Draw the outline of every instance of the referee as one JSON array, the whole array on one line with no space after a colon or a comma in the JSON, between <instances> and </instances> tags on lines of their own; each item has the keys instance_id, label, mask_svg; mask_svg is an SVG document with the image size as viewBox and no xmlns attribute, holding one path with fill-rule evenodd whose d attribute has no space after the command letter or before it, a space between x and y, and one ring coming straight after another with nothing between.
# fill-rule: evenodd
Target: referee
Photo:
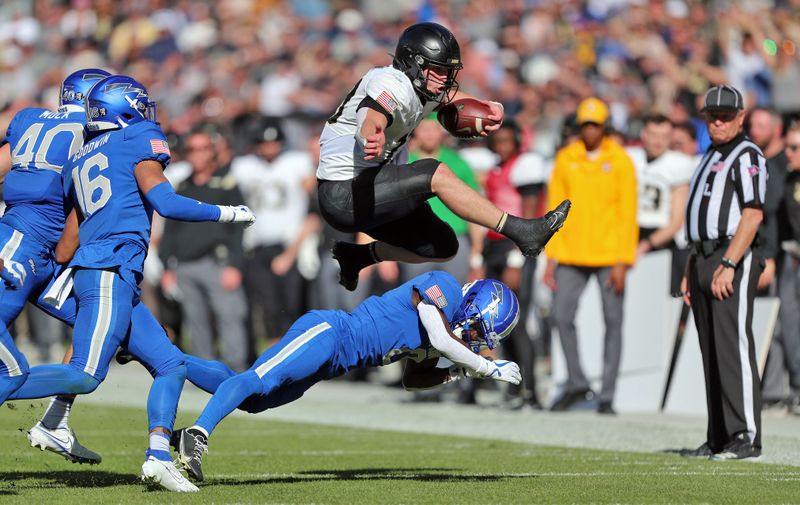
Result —
<instances>
[{"instance_id":1,"label":"referee","mask_svg":"<svg viewBox=\"0 0 800 505\"><path fill-rule=\"evenodd\" d=\"M741 459L761 456L761 396L752 329L752 312L758 277L762 269L761 258L755 243L756 233L763 216L762 208L766 191L765 159L760 149L743 134L743 99L741 93L731 86L715 86L706 93L702 110L712 142L695 171L691 181L685 224L691 251L682 285L685 301L692 306L703 359L708 415L707 441L697 449L683 452L685 456L708 457L716 460Z\"/></svg>"}]
</instances>

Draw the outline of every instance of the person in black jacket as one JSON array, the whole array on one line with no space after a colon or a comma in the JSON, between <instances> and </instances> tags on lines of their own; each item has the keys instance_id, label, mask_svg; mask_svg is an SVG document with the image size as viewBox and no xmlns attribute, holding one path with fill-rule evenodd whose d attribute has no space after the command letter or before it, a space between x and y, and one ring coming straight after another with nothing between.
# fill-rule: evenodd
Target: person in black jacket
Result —
<instances>
[{"instance_id":1,"label":"person in black jacket","mask_svg":"<svg viewBox=\"0 0 800 505\"><path fill-rule=\"evenodd\" d=\"M161 283L165 292L175 293L181 305L184 324L188 327L191 354L207 359L220 359L238 372L248 367L248 357L245 324L247 312L247 303L242 284L243 247L243 228L234 224L217 224L170 221L166 222L158 254L166 268ZM191 168L191 175L176 185L176 192L181 195L220 205L233 205L245 200L229 170L230 154L225 138L217 132L197 129L186 138L186 159ZM214 351L211 320L212 313L220 349L219 356Z\"/></svg>"}]
</instances>

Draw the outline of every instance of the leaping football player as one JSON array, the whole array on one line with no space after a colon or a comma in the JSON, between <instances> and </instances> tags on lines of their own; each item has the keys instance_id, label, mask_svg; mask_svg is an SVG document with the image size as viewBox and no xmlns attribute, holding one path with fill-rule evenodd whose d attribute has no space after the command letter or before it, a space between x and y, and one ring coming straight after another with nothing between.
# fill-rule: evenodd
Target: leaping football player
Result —
<instances>
[{"instance_id":1,"label":"leaping football player","mask_svg":"<svg viewBox=\"0 0 800 505\"><path fill-rule=\"evenodd\" d=\"M340 282L348 291L356 288L360 269L380 261L399 261L413 263L449 261L456 253L459 244L453 230L433 213L426 201L436 195L449 209L462 218L503 234L513 240L525 256L537 256L553 234L564 224L570 205L567 200L541 218L524 219L505 213L464 183L444 164L434 159L421 159L409 164L406 142L423 118L452 101L471 97L458 89L457 75L462 66L459 43L450 31L437 23L419 23L408 27L400 36L391 66L372 68L360 79L325 125L320 140L320 160L317 172L319 202L322 216L336 229L346 232L364 232L377 240L368 244L336 243L332 251L340 266ZM481 135L488 135L498 129L505 113L499 102L485 102L492 113L486 117L494 123L482 129Z\"/></svg>"}]
</instances>

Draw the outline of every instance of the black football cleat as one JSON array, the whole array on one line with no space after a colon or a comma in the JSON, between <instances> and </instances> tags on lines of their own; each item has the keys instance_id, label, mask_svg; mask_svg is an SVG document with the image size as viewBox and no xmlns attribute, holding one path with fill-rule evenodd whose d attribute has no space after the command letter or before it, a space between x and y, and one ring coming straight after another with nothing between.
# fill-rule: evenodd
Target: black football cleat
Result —
<instances>
[{"instance_id":1,"label":"black football cleat","mask_svg":"<svg viewBox=\"0 0 800 505\"><path fill-rule=\"evenodd\" d=\"M567 218L571 205L570 200L564 200L554 209L548 212L544 216L534 219L523 219L509 215L501 231L505 235L513 240L526 257L537 257L555 233L561 229Z\"/></svg>"},{"instance_id":2,"label":"black football cleat","mask_svg":"<svg viewBox=\"0 0 800 505\"><path fill-rule=\"evenodd\" d=\"M115 356L116 362L121 365L125 365L135 360L134 356L130 352L125 349L119 349Z\"/></svg>"},{"instance_id":3,"label":"black football cleat","mask_svg":"<svg viewBox=\"0 0 800 505\"><path fill-rule=\"evenodd\" d=\"M203 455L208 453L208 441L206 435L198 429L192 428L178 430L179 436L179 455L177 460L181 467L185 469L190 478L199 482L204 480L202 469L202 459Z\"/></svg>"}]
</instances>

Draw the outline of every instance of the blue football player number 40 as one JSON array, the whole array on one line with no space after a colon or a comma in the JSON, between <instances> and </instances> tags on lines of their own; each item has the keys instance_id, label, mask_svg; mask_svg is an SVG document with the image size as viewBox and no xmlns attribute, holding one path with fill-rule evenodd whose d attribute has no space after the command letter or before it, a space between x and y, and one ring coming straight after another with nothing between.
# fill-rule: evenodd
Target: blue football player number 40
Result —
<instances>
[{"instance_id":1,"label":"blue football player number 40","mask_svg":"<svg viewBox=\"0 0 800 505\"><path fill-rule=\"evenodd\" d=\"M50 170L60 173L64 167L47 161L48 152L54 139L58 134L68 132L72 134L72 139L70 145L70 155L75 152L81 147L83 140L83 126L78 123L65 123L59 124L47 130L38 146L37 145L44 123L33 123L21 136L12 154L12 165L22 169L28 169L32 160L36 168Z\"/></svg>"},{"instance_id":2,"label":"blue football player number 40","mask_svg":"<svg viewBox=\"0 0 800 505\"><path fill-rule=\"evenodd\" d=\"M81 208L83 215L88 217L100 209L105 206L112 194L111 184L109 179L101 174L97 174L94 178L89 179L90 171L97 166L98 171L102 171L109 167L109 162L107 156L102 153L96 153L85 160L83 164L72 172L72 178L78 203Z\"/></svg>"}]
</instances>

